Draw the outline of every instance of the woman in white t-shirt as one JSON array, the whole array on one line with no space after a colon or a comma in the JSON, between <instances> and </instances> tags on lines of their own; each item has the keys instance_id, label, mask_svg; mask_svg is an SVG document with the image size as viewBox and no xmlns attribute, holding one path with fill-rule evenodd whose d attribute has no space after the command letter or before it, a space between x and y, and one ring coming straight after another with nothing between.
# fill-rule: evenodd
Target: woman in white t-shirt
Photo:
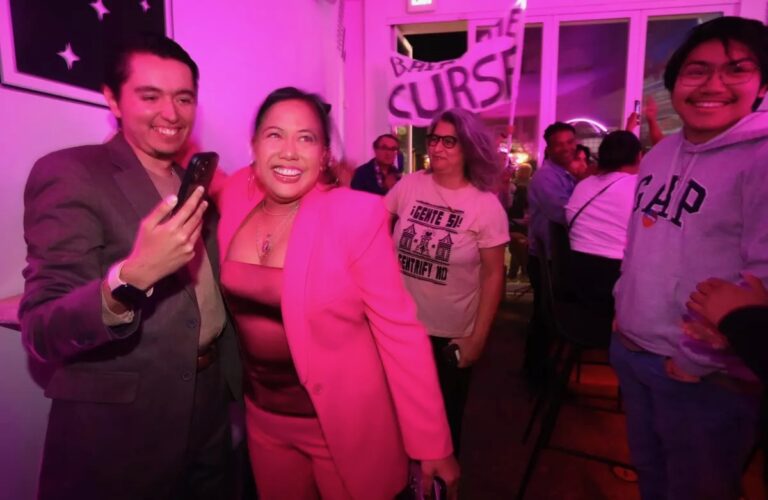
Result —
<instances>
[{"instance_id":1,"label":"woman in white t-shirt","mask_svg":"<svg viewBox=\"0 0 768 500\"><path fill-rule=\"evenodd\" d=\"M456 108L442 114L431 123L427 140L431 168L404 177L384 198L388 209L398 219L394 229L394 241L406 286L416 302L419 318L427 328L431 338L455 449L459 451L461 421L469 385L470 367L481 355L503 290L505 245L509 240L507 216L494 191L500 171L494 144L484 125L473 113Z\"/></svg>"},{"instance_id":2,"label":"woman in white t-shirt","mask_svg":"<svg viewBox=\"0 0 768 500\"><path fill-rule=\"evenodd\" d=\"M565 208L571 247L571 264L569 268L570 290L580 302L594 311L606 315L613 315L612 289L618 278L626 244L627 230L633 202L637 174L642 148L637 136L627 131L615 131L605 136L598 150L598 170L596 175L588 177L577 184Z\"/></svg>"}]
</instances>

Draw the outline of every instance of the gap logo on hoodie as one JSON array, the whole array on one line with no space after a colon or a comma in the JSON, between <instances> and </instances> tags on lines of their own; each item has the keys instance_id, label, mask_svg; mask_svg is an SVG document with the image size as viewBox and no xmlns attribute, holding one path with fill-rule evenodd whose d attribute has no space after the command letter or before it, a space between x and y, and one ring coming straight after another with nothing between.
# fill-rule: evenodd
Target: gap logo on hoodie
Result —
<instances>
[{"instance_id":1,"label":"gap logo on hoodie","mask_svg":"<svg viewBox=\"0 0 768 500\"><path fill-rule=\"evenodd\" d=\"M677 366L690 374L700 376L719 371L740 377L746 367L727 353L705 353L686 340L679 324L688 312L686 304L699 282L714 276L733 283L741 281L741 272L750 272L768 284L768 144L768 112L758 111L749 114L728 130L705 143L693 144L685 140L681 132L671 134L652 148L641 162L621 275L614 289L617 324L622 334L647 351L674 359Z\"/></svg>"},{"instance_id":2,"label":"gap logo on hoodie","mask_svg":"<svg viewBox=\"0 0 768 500\"><path fill-rule=\"evenodd\" d=\"M700 211L707 195L707 189L693 178L686 179L684 189L678 189L679 175L674 175L653 193L653 189L648 188L652 183L654 176L650 174L640 179L637 186L633 212L641 211L643 227L650 227L656 223L659 218L670 220L675 226L682 227L684 218Z\"/></svg>"}]
</instances>

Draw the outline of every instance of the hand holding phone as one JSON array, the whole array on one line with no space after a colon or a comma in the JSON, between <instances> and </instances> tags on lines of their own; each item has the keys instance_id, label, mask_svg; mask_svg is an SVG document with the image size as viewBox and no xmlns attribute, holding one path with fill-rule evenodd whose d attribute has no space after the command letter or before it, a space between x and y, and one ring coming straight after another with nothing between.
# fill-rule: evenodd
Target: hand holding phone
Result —
<instances>
[{"instance_id":1,"label":"hand holding phone","mask_svg":"<svg viewBox=\"0 0 768 500\"><path fill-rule=\"evenodd\" d=\"M213 178L214 172L218 165L219 155L214 152L199 152L192 156L185 171L178 194L178 202L172 213L175 215L198 186L202 186L206 190L207 190Z\"/></svg>"},{"instance_id":2,"label":"hand holding phone","mask_svg":"<svg viewBox=\"0 0 768 500\"><path fill-rule=\"evenodd\" d=\"M432 500L448 500L447 491L447 486L444 480L438 476L434 476L432 484Z\"/></svg>"},{"instance_id":3,"label":"hand holding phone","mask_svg":"<svg viewBox=\"0 0 768 500\"><path fill-rule=\"evenodd\" d=\"M168 196L155 207L141 222L130 254L123 264L120 276L123 281L143 290L147 290L159 280L176 271L194 257L195 242L200 238L203 216L208 204L203 198L203 188L192 189L188 202L178 209L177 215L171 217L171 212L179 206L174 196Z\"/></svg>"},{"instance_id":4,"label":"hand holding phone","mask_svg":"<svg viewBox=\"0 0 768 500\"><path fill-rule=\"evenodd\" d=\"M445 362L450 366L454 368L457 368L461 359L461 352L458 344L453 343L449 343L442 348L442 355Z\"/></svg>"}]
</instances>

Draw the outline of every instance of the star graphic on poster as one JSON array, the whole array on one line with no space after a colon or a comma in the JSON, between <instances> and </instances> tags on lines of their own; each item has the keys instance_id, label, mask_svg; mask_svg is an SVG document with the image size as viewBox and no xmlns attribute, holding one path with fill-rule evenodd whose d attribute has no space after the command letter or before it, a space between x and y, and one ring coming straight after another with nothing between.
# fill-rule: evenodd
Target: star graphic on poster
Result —
<instances>
[{"instance_id":1,"label":"star graphic on poster","mask_svg":"<svg viewBox=\"0 0 768 500\"><path fill-rule=\"evenodd\" d=\"M102 0L97 0L94 2L90 3L90 6L96 11L99 21L102 21L105 14L109 14L110 12L104 5Z\"/></svg>"},{"instance_id":2,"label":"star graphic on poster","mask_svg":"<svg viewBox=\"0 0 768 500\"><path fill-rule=\"evenodd\" d=\"M140 5L145 13L150 9L150 6L148 0L142 0L140 3Z\"/></svg>"},{"instance_id":3,"label":"star graphic on poster","mask_svg":"<svg viewBox=\"0 0 768 500\"><path fill-rule=\"evenodd\" d=\"M73 51L70 44L67 43L64 50L57 54L62 57L65 61L67 65L68 70L72 69L74 62L81 60Z\"/></svg>"}]
</instances>

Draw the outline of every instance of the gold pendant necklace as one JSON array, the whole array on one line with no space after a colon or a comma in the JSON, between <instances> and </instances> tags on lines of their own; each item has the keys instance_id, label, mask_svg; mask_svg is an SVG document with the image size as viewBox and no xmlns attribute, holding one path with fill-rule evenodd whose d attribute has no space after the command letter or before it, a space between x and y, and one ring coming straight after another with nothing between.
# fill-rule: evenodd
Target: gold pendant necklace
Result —
<instances>
[{"instance_id":1,"label":"gold pendant necklace","mask_svg":"<svg viewBox=\"0 0 768 500\"><path fill-rule=\"evenodd\" d=\"M266 207L265 201L262 201L259 208L267 215L275 217L283 217L283 220L274 228L272 232L266 233L262 240L261 244L258 247L259 260L264 261L268 256L274 247L273 240L282 235L289 220L292 220L293 216L297 211L299 203L295 204L290 211L282 214L268 211Z\"/></svg>"}]
</instances>

